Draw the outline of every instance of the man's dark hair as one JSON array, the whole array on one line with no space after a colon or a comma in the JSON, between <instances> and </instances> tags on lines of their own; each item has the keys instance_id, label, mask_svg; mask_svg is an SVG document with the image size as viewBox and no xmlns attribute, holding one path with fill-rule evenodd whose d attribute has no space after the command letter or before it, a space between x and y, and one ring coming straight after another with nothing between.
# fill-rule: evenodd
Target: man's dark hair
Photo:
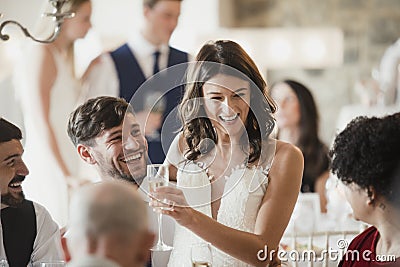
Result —
<instances>
[{"instance_id":1,"label":"man's dark hair","mask_svg":"<svg viewBox=\"0 0 400 267\"><path fill-rule=\"evenodd\" d=\"M68 127L67 131L70 138L74 145L83 144L90 146L96 145L93 139L103 132L105 130L118 126L122 123L126 113L127 112L134 113L131 107L124 99L106 96L102 96L96 98L90 99L81 105L72 112L69 118Z\"/></svg>"},{"instance_id":2,"label":"man's dark hair","mask_svg":"<svg viewBox=\"0 0 400 267\"><path fill-rule=\"evenodd\" d=\"M0 143L7 142L13 140L13 139L20 140L22 139L22 135L21 131L18 127L6 120L2 118L0 118Z\"/></svg>"},{"instance_id":3,"label":"man's dark hair","mask_svg":"<svg viewBox=\"0 0 400 267\"><path fill-rule=\"evenodd\" d=\"M330 153L332 160L332 172L338 176L338 178L346 184L355 183L361 188L369 191L369 187L372 186L378 195L382 196L391 202L400 206L400 136L400 113L380 118L374 117L370 118L364 117L359 117L351 121L347 126L336 138Z\"/></svg>"}]
</instances>

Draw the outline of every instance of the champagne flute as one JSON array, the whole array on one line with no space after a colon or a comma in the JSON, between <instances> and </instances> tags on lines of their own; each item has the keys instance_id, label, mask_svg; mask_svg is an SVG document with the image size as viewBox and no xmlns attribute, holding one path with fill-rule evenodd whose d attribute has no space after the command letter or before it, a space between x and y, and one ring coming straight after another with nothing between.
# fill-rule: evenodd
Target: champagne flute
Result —
<instances>
[{"instance_id":1,"label":"champagne flute","mask_svg":"<svg viewBox=\"0 0 400 267\"><path fill-rule=\"evenodd\" d=\"M150 195L155 193L156 189L159 187L168 185L169 177L168 167L166 165L158 164L147 165L147 174L149 186L149 191ZM169 251L173 249L173 247L168 245L164 243L162 233L162 215L161 210L169 210L173 209L173 205L171 205L172 202L165 199L160 201L164 204L168 204L168 206L162 207L155 207L153 210L157 212L158 222L158 239L156 244L150 249L153 251Z\"/></svg>"},{"instance_id":2,"label":"champagne flute","mask_svg":"<svg viewBox=\"0 0 400 267\"><path fill-rule=\"evenodd\" d=\"M195 267L211 267L212 265L212 252L211 245L208 243L199 243L197 244L193 244L191 248L191 256L192 266Z\"/></svg>"}]
</instances>

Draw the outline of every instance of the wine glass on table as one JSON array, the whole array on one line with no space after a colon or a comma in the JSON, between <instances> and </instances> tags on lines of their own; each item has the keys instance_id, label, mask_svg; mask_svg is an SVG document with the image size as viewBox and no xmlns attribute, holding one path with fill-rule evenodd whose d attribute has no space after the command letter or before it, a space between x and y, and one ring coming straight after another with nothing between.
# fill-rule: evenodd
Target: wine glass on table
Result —
<instances>
[{"instance_id":1,"label":"wine glass on table","mask_svg":"<svg viewBox=\"0 0 400 267\"><path fill-rule=\"evenodd\" d=\"M199 243L197 244L193 244L191 248L191 256L192 266L195 267L211 267L212 265L212 254L211 245L208 243Z\"/></svg>"},{"instance_id":2,"label":"wine glass on table","mask_svg":"<svg viewBox=\"0 0 400 267\"><path fill-rule=\"evenodd\" d=\"M167 165L157 164L152 164L147 166L147 173L149 188L149 193L151 197L154 194L157 188L163 186L167 186L169 181L169 174ZM158 222L158 238L157 243L150 249L153 251L169 251L173 249L173 247L168 245L164 243L162 233L162 215L161 210L173 210L173 202L166 199L155 199L163 204L159 207L154 207L153 210L157 212Z\"/></svg>"}]
</instances>

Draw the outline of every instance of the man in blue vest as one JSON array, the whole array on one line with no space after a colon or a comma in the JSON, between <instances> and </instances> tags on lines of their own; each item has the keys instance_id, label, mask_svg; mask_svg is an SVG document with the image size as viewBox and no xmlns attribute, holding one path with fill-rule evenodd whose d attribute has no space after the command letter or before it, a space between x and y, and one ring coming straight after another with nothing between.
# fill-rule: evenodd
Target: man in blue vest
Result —
<instances>
[{"instance_id":1,"label":"man in blue vest","mask_svg":"<svg viewBox=\"0 0 400 267\"><path fill-rule=\"evenodd\" d=\"M170 38L177 25L181 6L181 0L143 0L144 25L140 33L136 33L128 42L110 53L105 53L93 61L89 67L85 79L89 88L87 98L104 95L123 97L135 107L136 116L149 143L149 158L152 163L162 163L165 157L165 153L174 137L174 133L179 127L175 114L174 110L179 103L183 92L182 86L179 86L184 74L185 67L178 71L162 71L167 68L188 62L188 54L168 45ZM146 82L154 75L161 71L160 74L155 77L152 82ZM161 145L161 136L162 134L165 147ZM165 124L166 118L174 118Z\"/></svg>"},{"instance_id":2,"label":"man in blue vest","mask_svg":"<svg viewBox=\"0 0 400 267\"><path fill-rule=\"evenodd\" d=\"M43 261L63 260L63 255L61 245L59 228L45 208L39 204L26 200L21 186L26 176L29 172L22 159L22 155L24 150L20 141L22 138L22 134L19 128L4 119L0 118L0 179L1 201L0 245L0 260L3 259L7 260L10 267L33 266ZM42 186L48 186L48 190L53 190L48 184Z\"/></svg>"}]
</instances>

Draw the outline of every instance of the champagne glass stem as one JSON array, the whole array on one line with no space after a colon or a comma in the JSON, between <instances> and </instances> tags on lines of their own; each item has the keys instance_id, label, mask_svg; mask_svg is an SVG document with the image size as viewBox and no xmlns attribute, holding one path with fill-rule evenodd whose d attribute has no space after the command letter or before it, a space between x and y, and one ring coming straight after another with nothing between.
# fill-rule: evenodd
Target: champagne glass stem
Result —
<instances>
[{"instance_id":1,"label":"champagne glass stem","mask_svg":"<svg viewBox=\"0 0 400 267\"><path fill-rule=\"evenodd\" d=\"M163 246L164 244L162 234L162 215L161 210L158 214L158 240L157 245L159 246Z\"/></svg>"},{"instance_id":2,"label":"champagne glass stem","mask_svg":"<svg viewBox=\"0 0 400 267\"><path fill-rule=\"evenodd\" d=\"M149 190L150 194L153 194L156 188L160 186L167 186L169 177L168 172L168 168L164 165L147 165L147 173L149 181ZM153 210L157 213L158 230L158 234L157 243L150 249L153 251L169 251L173 249L173 247L169 246L164 243L162 231L162 210L161 206L160 208L156 208Z\"/></svg>"}]
</instances>

